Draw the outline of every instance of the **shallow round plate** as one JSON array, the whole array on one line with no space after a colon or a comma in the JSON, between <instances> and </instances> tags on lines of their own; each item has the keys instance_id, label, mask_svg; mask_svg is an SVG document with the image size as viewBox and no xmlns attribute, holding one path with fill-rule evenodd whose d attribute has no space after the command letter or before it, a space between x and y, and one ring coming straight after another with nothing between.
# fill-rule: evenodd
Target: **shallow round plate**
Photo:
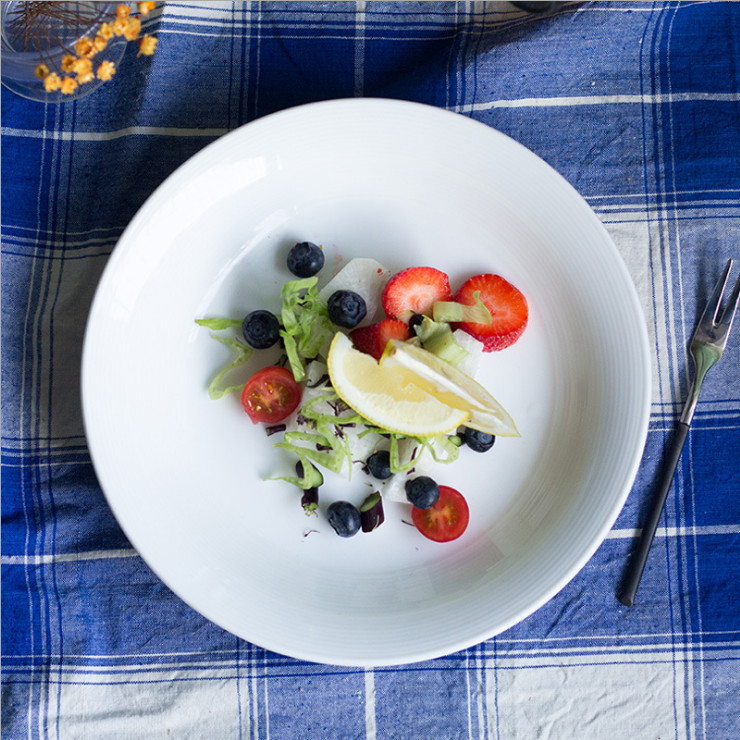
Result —
<instances>
[{"instance_id":1,"label":"shallow round plate","mask_svg":"<svg viewBox=\"0 0 740 740\"><path fill-rule=\"evenodd\" d=\"M619 513L635 475L648 427L649 377L647 335L633 284L608 234L580 196L546 163L506 136L458 114L407 102L361 99L312 104L267 116L215 141L174 173L150 198L125 231L105 270L90 314L83 355L84 418L93 462L109 503L133 546L171 589L195 609L230 632L266 648L305 660L344 665L389 665L434 658L476 644L520 621L556 594L591 557ZM265 480L282 464L271 439L242 412L237 393L215 402L207 399L206 384L230 355L193 321L204 316L240 316L257 307L278 308L280 286L291 277L284 266L287 250L299 239L322 243L326 253L325 280L351 256L372 256L392 270L424 263L448 272L454 288L472 273L498 272L519 287L530 301L530 325L514 347L485 356L478 377L515 418L522 438L502 439L485 455L462 450L463 460L439 470L439 482L458 488L468 499L472 520L463 538L444 545L428 541L409 525L406 505L388 503L385 524L373 533L337 538L322 517L305 517L293 486ZM322 508L339 497L359 503L369 490L361 475L349 481L333 480L322 488Z\"/></svg>"}]
</instances>

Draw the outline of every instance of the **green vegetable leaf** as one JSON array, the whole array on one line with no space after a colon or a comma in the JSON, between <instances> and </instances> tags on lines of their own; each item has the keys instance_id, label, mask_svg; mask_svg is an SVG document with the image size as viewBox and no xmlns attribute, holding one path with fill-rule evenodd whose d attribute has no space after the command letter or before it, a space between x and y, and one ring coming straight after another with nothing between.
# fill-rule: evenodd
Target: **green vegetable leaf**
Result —
<instances>
[{"instance_id":1,"label":"green vegetable leaf","mask_svg":"<svg viewBox=\"0 0 740 740\"><path fill-rule=\"evenodd\" d=\"M278 443L274 446L294 452L303 463L305 472L306 461L310 461L336 473L340 472L347 457L346 451L341 449L337 450L331 445L327 444L328 440L323 434L310 432L287 432L284 436L284 441ZM296 444L300 442L310 445ZM287 477L282 479L291 480Z\"/></svg>"},{"instance_id":2,"label":"green vegetable leaf","mask_svg":"<svg viewBox=\"0 0 740 740\"><path fill-rule=\"evenodd\" d=\"M252 348L236 339L211 334L212 338L229 347L236 353L234 359L223 367L212 380L208 387L208 395L213 400L217 400L235 390L241 391L245 383L229 386L225 384L225 377L232 371L244 365L250 358L253 352Z\"/></svg>"},{"instance_id":3,"label":"green vegetable leaf","mask_svg":"<svg viewBox=\"0 0 740 740\"><path fill-rule=\"evenodd\" d=\"M409 460L403 463L400 458L398 443L400 439L412 439L421 445L420 439L392 433L390 436L390 468L393 473L400 473L407 472L413 468L417 464L420 451L414 453Z\"/></svg>"},{"instance_id":4,"label":"green vegetable leaf","mask_svg":"<svg viewBox=\"0 0 740 740\"><path fill-rule=\"evenodd\" d=\"M424 315L421 324L416 327L416 334L423 348L453 365L457 365L468 357L469 353L457 342L451 328L448 323L434 320Z\"/></svg>"},{"instance_id":5,"label":"green vegetable leaf","mask_svg":"<svg viewBox=\"0 0 740 740\"><path fill-rule=\"evenodd\" d=\"M279 333L283 341L291 372L297 382L303 381L305 377L305 365L298 351L297 344L294 337L281 329Z\"/></svg>"},{"instance_id":6,"label":"green vegetable leaf","mask_svg":"<svg viewBox=\"0 0 740 740\"><path fill-rule=\"evenodd\" d=\"M459 454L459 438L456 434L451 436L441 435L440 436L422 439L421 442L424 448L428 449L435 461L441 463L450 463L457 459Z\"/></svg>"},{"instance_id":7,"label":"green vegetable leaf","mask_svg":"<svg viewBox=\"0 0 740 740\"><path fill-rule=\"evenodd\" d=\"M392 433L390 437L390 465L392 473L406 473L416 466L424 450L428 450L434 460L439 463L450 463L457 459L459 454L459 437L455 435L442 435L435 437L413 437ZM416 446L410 458L404 462L400 457L399 442L405 439L413 440Z\"/></svg>"},{"instance_id":8,"label":"green vegetable leaf","mask_svg":"<svg viewBox=\"0 0 740 740\"><path fill-rule=\"evenodd\" d=\"M316 286L319 278L312 277L299 280L289 281L284 285L281 294L282 299L281 320L283 328L280 333L283 339L291 371L298 383L305 378L305 361L317 356L325 343L335 330L329 318L326 303L320 298Z\"/></svg>"},{"instance_id":9,"label":"green vegetable leaf","mask_svg":"<svg viewBox=\"0 0 740 740\"><path fill-rule=\"evenodd\" d=\"M244 365L251 357L253 349L236 338L218 335L211 333L211 338L229 347L235 354L232 360L221 368L217 375L213 378L208 387L208 395L213 400L217 400L235 390L241 391L244 383L228 386L224 384L226 376L232 371ZM196 319L194 323L212 331L221 331L241 327L243 319L237 319L221 317Z\"/></svg>"},{"instance_id":10,"label":"green vegetable leaf","mask_svg":"<svg viewBox=\"0 0 740 740\"><path fill-rule=\"evenodd\" d=\"M235 319L215 317L214 318L204 319L197 319L195 324L216 331L225 330L225 329L242 327L243 319Z\"/></svg>"},{"instance_id":11,"label":"green vegetable leaf","mask_svg":"<svg viewBox=\"0 0 740 740\"><path fill-rule=\"evenodd\" d=\"M303 468L303 476L279 476L268 480L283 480L304 490L321 486L324 481L323 475L308 458L305 452L304 448L294 445L289 442L276 443L276 446L293 452L298 456Z\"/></svg>"},{"instance_id":12,"label":"green vegetable leaf","mask_svg":"<svg viewBox=\"0 0 740 740\"><path fill-rule=\"evenodd\" d=\"M315 422L317 426L324 425L334 425L339 426L349 424L363 424L367 422L363 417L345 404L333 390L327 388L327 392L317 396L309 401L301 408L300 413L306 418ZM329 404L332 408L332 413L323 413L314 408L320 404Z\"/></svg>"},{"instance_id":13,"label":"green vegetable leaf","mask_svg":"<svg viewBox=\"0 0 740 740\"><path fill-rule=\"evenodd\" d=\"M492 319L491 313L479 298L480 291L475 291L473 297L475 301L474 305L461 304L456 302L438 301L433 304L433 317L434 321L454 322L466 322L486 324L491 323Z\"/></svg>"}]
</instances>

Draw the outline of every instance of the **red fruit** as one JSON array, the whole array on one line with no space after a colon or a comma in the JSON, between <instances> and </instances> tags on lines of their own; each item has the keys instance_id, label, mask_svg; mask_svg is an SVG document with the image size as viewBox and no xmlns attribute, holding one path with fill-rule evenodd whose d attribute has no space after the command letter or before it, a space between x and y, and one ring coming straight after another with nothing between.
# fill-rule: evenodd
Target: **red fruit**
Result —
<instances>
[{"instance_id":1,"label":"red fruit","mask_svg":"<svg viewBox=\"0 0 740 740\"><path fill-rule=\"evenodd\" d=\"M502 350L514 343L523 333L528 321L528 306L524 295L501 276L490 274L481 274L470 278L461 286L455 297L455 301L467 305L473 305L475 301L473 296L476 291L480 292L479 298L491 313L492 321L488 324L462 322L457 326L483 343L485 352Z\"/></svg>"},{"instance_id":2,"label":"red fruit","mask_svg":"<svg viewBox=\"0 0 740 740\"><path fill-rule=\"evenodd\" d=\"M360 351L373 356L376 360L380 360L383 352L389 340L394 339L405 341L411 337L411 333L407 324L395 318L387 318L368 326L361 327L350 332L349 336L356 348Z\"/></svg>"},{"instance_id":3,"label":"red fruit","mask_svg":"<svg viewBox=\"0 0 740 740\"><path fill-rule=\"evenodd\" d=\"M421 534L434 541L445 542L456 539L462 535L469 523L469 510L467 502L460 492L448 486L439 485L439 500L428 509L412 508L412 521Z\"/></svg>"},{"instance_id":4,"label":"red fruit","mask_svg":"<svg viewBox=\"0 0 740 740\"><path fill-rule=\"evenodd\" d=\"M242 391L241 400L244 409L254 423L262 422L270 424L274 424L284 420L298 407L302 396L301 388L295 380L293 374L285 368L280 366L270 366L260 370L248 379Z\"/></svg>"},{"instance_id":5,"label":"red fruit","mask_svg":"<svg viewBox=\"0 0 740 740\"><path fill-rule=\"evenodd\" d=\"M435 301L451 301L451 292L448 275L434 268L428 267L411 267L392 276L386 285L382 298L382 304L387 317L398 318L406 312L431 315L433 305Z\"/></svg>"}]
</instances>

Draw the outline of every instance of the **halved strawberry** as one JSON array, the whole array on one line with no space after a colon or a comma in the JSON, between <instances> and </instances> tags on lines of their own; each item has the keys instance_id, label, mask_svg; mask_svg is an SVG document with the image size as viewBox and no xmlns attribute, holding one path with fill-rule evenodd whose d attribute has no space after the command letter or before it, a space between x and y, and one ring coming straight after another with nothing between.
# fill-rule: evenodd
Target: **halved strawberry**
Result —
<instances>
[{"instance_id":1,"label":"halved strawberry","mask_svg":"<svg viewBox=\"0 0 740 740\"><path fill-rule=\"evenodd\" d=\"M373 324L355 329L348 334L357 350L371 355L379 361L389 340L394 339L405 341L411 337L411 332L407 324L400 320L393 318L387 318Z\"/></svg>"},{"instance_id":2,"label":"halved strawberry","mask_svg":"<svg viewBox=\"0 0 740 740\"><path fill-rule=\"evenodd\" d=\"M492 321L488 324L462 322L457 326L483 343L485 352L497 351L510 346L521 336L528 322L528 306L524 295L515 287L499 275L481 274L469 278L458 291L455 297L456 302L468 305L475 304L474 293L479 290L479 298L491 313Z\"/></svg>"},{"instance_id":3,"label":"halved strawberry","mask_svg":"<svg viewBox=\"0 0 740 740\"><path fill-rule=\"evenodd\" d=\"M421 266L408 268L392 276L387 283L382 296L382 304L387 316L391 318L404 318L408 320L407 312L431 315L432 307L435 301L451 301L451 292L448 275L434 268Z\"/></svg>"}]
</instances>

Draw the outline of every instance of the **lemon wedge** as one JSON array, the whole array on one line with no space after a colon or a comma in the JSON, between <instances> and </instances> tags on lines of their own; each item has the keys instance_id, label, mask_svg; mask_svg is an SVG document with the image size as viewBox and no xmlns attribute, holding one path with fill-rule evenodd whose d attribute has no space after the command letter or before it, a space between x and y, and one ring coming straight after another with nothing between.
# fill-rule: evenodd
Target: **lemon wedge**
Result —
<instances>
[{"instance_id":1,"label":"lemon wedge","mask_svg":"<svg viewBox=\"0 0 740 740\"><path fill-rule=\"evenodd\" d=\"M423 348L397 340L390 340L379 363L382 369L399 371L407 382L410 382L449 407L464 411L468 416L465 426L499 436L520 436L511 416L489 392L472 378L454 366Z\"/></svg>"},{"instance_id":2,"label":"lemon wedge","mask_svg":"<svg viewBox=\"0 0 740 740\"><path fill-rule=\"evenodd\" d=\"M450 432L468 421L468 411L452 406L431 394L416 382L425 380L409 372L401 365L379 365L372 356L356 350L347 336L339 331L333 338L327 358L328 373L333 387L341 399L370 422L389 431L419 437L436 436Z\"/></svg>"}]
</instances>

